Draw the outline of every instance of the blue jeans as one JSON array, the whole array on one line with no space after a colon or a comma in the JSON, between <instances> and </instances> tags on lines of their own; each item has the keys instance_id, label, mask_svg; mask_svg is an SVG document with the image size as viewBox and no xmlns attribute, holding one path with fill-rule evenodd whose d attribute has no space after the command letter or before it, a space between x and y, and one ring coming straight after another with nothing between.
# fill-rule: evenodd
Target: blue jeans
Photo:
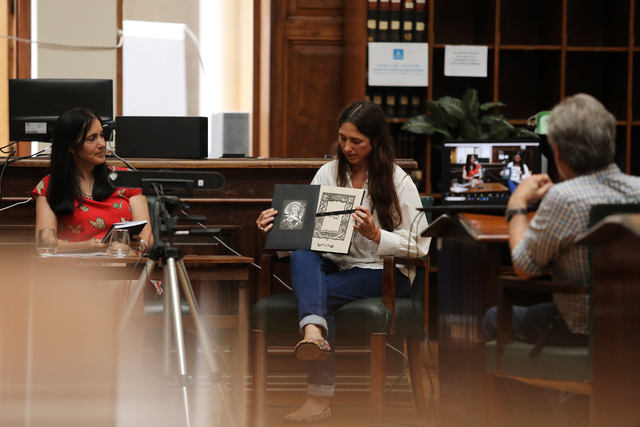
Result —
<instances>
[{"instance_id":1,"label":"blue jeans","mask_svg":"<svg viewBox=\"0 0 640 427\"><path fill-rule=\"evenodd\" d=\"M307 250L298 250L291 253L290 267L293 291L298 305L300 330L304 330L305 325L313 324L322 328L331 348L332 356L323 361L307 361L306 366L308 373L308 387L307 394L328 397L333 396L335 383L335 332L334 311L341 306L353 301L382 295L383 269L363 269L357 267L342 271L331 261L324 258L318 253ZM396 297L407 297L410 292L410 280L401 272L396 269Z\"/></svg>"},{"instance_id":2,"label":"blue jeans","mask_svg":"<svg viewBox=\"0 0 640 427\"><path fill-rule=\"evenodd\" d=\"M513 194L516 188L516 187L520 184L508 179L508 185L510 193Z\"/></svg>"}]
</instances>

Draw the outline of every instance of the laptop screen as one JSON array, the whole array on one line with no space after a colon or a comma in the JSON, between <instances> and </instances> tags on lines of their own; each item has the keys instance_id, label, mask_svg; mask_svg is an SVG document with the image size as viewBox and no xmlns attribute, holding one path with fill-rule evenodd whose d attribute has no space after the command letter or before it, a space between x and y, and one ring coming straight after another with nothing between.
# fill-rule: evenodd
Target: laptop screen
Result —
<instances>
[{"instance_id":1,"label":"laptop screen","mask_svg":"<svg viewBox=\"0 0 640 427\"><path fill-rule=\"evenodd\" d=\"M442 166L443 170L442 182L443 194L443 204L459 204L476 205L487 204L498 205L506 204L512 191L521 180L532 174L541 172L541 163L540 142L536 140L493 140L491 141L444 141Z\"/></svg>"}]
</instances>

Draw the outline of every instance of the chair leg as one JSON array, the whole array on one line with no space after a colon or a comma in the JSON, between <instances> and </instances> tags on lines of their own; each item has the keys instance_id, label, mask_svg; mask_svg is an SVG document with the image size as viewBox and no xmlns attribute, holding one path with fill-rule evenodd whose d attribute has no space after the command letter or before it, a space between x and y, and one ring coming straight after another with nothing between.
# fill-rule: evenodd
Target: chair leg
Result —
<instances>
[{"instance_id":1,"label":"chair leg","mask_svg":"<svg viewBox=\"0 0 640 427\"><path fill-rule=\"evenodd\" d=\"M382 333L380 334L372 334L371 339L371 384L370 403L371 417L372 421L380 421L384 419L385 405L385 391L386 369L386 334Z\"/></svg>"},{"instance_id":2,"label":"chair leg","mask_svg":"<svg viewBox=\"0 0 640 427\"><path fill-rule=\"evenodd\" d=\"M505 395L504 386L501 379L490 373L486 373L485 378L487 411L486 412L487 419L486 420L485 425L493 427L506 427L506 415L507 405L505 401L506 396Z\"/></svg>"},{"instance_id":3,"label":"chair leg","mask_svg":"<svg viewBox=\"0 0 640 427\"><path fill-rule=\"evenodd\" d=\"M253 330L254 344L253 382L253 412L255 421L257 426L263 425L266 421L267 375L267 351L266 338L264 332L260 330Z\"/></svg>"},{"instance_id":4,"label":"chair leg","mask_svg":"<svg viewBox=\"0 0 640 427\"><path fill-rule=\"evenodd\" d=\"M414 404L417 412L420 417L427 417L427 404L424 393L423 380L423 370L421 358L420 341L419 336L409 336L407 339L408 358L412 392Z\"/></svg>"}]
</instances>

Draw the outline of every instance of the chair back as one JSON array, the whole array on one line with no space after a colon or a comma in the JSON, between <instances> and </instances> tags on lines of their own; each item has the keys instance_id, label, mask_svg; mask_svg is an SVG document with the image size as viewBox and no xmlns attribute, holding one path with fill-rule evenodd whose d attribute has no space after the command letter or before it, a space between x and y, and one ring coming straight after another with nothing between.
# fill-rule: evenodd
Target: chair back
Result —
<instances>
[{"instance_id":1,"label":"chair back","mask_svg":"<svg viewBox=\"0 0 640 427\"><path fill-rule=\"evenodd\" d=\"M425 283L425 275L427 274L424 268L417 268L415 277L413 283L411 287L411 299L414 301L419 302L422 307L424 299ZM434 200L433 196L421 196L422 207L430 207L434 205ZM425 212L426 219L429 224L432 222L432 212Z\"/></svg>"},{"instance_id":2,"label":"chair back","mask_svg":"<svg viewBox=\"0 0 640 427\"><path fill-rule=\"evenodd\" d=\"M632 203L634 204L600 204L592 206L590 213L589 227L593 226L605 218L610 215L617 214L632 213L636 213L640 212L640 204Z\"/></svg>"}]
</instances>

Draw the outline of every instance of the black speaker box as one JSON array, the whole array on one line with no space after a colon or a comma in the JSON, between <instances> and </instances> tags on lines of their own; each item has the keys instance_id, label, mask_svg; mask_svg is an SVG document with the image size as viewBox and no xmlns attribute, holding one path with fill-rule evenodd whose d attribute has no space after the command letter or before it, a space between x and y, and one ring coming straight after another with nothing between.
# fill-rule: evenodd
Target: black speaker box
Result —
<instances>
[{"instance_id":1,"label":"black speaker box","mask_svg":"<svg viewBox=\"0 0 640 427\"><path fill-rule=\"evenodd\" d=\"M208 154L208 117L160 117L116 116L116 154L121 157L128 158L169 158L192 159L206 158Z\"/></svg>"}]
</instances>

